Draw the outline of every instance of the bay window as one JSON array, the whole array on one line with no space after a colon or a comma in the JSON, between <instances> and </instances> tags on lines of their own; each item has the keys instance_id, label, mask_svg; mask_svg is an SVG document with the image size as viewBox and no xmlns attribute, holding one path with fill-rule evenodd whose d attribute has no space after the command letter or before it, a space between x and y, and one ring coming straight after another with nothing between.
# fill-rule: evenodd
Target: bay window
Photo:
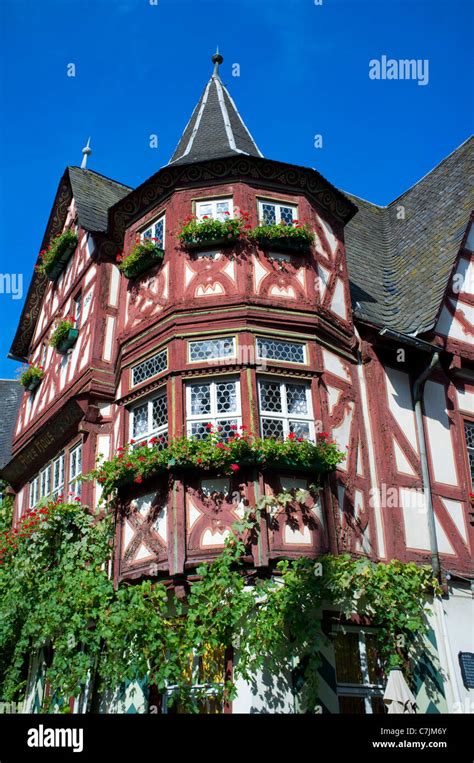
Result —
<instances>
[{"instance_id":1,"label":"bay window","mask_svg":"<svg viewBox=\"0 0 474 763\"><path fill-rule=\"evenodd\" d=\"M309 383L291 382L278 379L260 379L258 383L259 393L260 419L262 438L268 438L285 439L291 432L298 438L314 440L315 436L310 387Z\"/></svg>"},{"instance_id":2,"label":"bay window","mask_svg":"<svg viewBox=\"0 0 474 763\"><path fill-rule=\"evenodd\" d=\"M130 426L131 438L135 440L136 444L140 444L152 437L162 438L163 443L167 441L168 423L167 396L165 391L133 407L130 413Z\"/></svg>"},{"instance_id":3,"label":"bay window","mask_svg":"<svg viewBox=\"0 0 474 763\"><path fill-rule=\"evenodd\" d=\"M219 431L223 439L227 439L241 424L240 384L237 380L222 378L219 379L188 384L186 388L186 404L187 434L203 439L209 433L209 424Z\"/></svg>"}]
</instances>

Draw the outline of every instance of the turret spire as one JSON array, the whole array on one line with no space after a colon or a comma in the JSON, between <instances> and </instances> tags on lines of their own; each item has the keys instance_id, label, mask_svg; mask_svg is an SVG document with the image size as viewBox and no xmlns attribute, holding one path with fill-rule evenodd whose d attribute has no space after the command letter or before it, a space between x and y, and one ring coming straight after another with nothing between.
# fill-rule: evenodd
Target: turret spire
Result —
<instances>
[{"instance_id":1,"label":"turret spire","mask_svg":"<svg viewBox=\"0 0 474 763\"><path fill-rule=\"evenodd\" d=\"M239 154L255 156L262 156L240 115L235 104L221 79L219 67L224 60L217 47L216 52L211 59L214 65L213 72L169 163L190 163Z\"/></svg>"},{"instance_id":2,"label":"turret spire","mask_svg":"<svg viewBox=\"0 0 474 763\"><path fill-rule=\"evenodd\" d=\"M92 153L92 149L90 147L90 138L89 136L87 143L87 145L82 149L83 157L81 165L81 169L86 169L87 161L88 156Z\"/></svg>"}]
</instances>

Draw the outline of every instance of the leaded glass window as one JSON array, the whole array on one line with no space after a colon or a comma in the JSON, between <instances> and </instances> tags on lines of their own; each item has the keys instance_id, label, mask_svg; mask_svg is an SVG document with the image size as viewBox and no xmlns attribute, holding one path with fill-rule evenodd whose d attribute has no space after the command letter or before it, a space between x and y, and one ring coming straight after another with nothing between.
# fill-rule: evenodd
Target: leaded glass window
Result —
<instances>
[{"instance_id":1,"label":"leaded glass window","mask_svg":"<svg viewBox=\"0 0 474 763\"><path fill-rule=\"evenodd\" d=\"M297 207L293 205L273 202L259 201L259 219L261 224L268 225L272 225L282 223L289 225L293 225L293 221L297 219Z\"/></svg>"},{"instance_id":2,"label":"leaded glass window","mask_svg":"<svg viewBox=\"0 0 474 763\"><path fill-rule=\"evenodd\" d=\"M52 462L53 478L53 496L56 498L59 494L63 493L64 487L64 474L65 456L63 452Z\"/></svg>"},{"instance_id":3,"label":"leaded glass window","mask_svg":"<svg viewBox=\"0 0 474 763\"><path fill-rule=\"evenodd\" d=\"M167 350L163 350L154 355L132 368L132 384L136 385L166 370L167 366Z\"/></svg>"},{"instance_id":4,"label":"leaded glass window","mask_svg":"<svg viewBox=\"0 0 474 763\"><path fill-rule=\"evenodd\" d=\"M130 412L130 421L131 439L136 440L136 445L142 444L150 438L157 438L157 446L163 446L167 443L168 423L167 398L166 392L161 392L160 394L148 400L133 407Z\"/></svg>"},{"instance_id":5,"label":"leaded glass window","mask_svg":"<svg viewBox=\"0 0 474 763\"><path fill-rule=\"evenodd\" d=\"M260 379L259 384L259 397L261 429L263 438L285 439L292 432L298 438L314 440L314 424L309 384L266 379Z\"/></svg>"},{"instance_id":6,"label":"leaded glass window","mask_svg":"<svg viewBox=\"0 0 474 763\"><path fill-rule=\"evenodd\" d=\"M146 229L141 233L141 238L153 240L157 247L164 249L165 235L165 217L164 215L155 221Z\"/></svg>"},{"instance_id":7,"label":"leaded glass window","mask_svg":"<svg viewBox=\"0 0 474 763\"><path fill-rule=\"evenodd\" d=\"M474 490L474 423L472 422L465 421L464 424L467 447L471 478L471 485Z\"/></svg>"},{"instance_id":8,"label":"leaded glass window","mask_svg":"<svg viewBox=\"0 0 474 763\"><path fill-rule=\"evenodd\" d=\"M189 342L189 358L190 362L195 362L213 360L219 360L231 357L235 357L236 352L235 345L235 337L224 337L194 341Z\"/></svg>"},{"instance_id":9,"label":"leaded glass window","mask_svg":"<svg viewBox=\"0 0 474 763\"><path fill-rule=\"evenodd\" d=\"M306 346L302 343L263 337L257 337L257 356L262 359L275 360L284 362L299 363L306 363L305 352Z\"/></svg>"},{"instance_id":10,"label":"leaded glass window","mask_svg":"<svg viewBox=\"0 0 474 763\"><path fill-rule=\"evenodd\" d=\"M211 426L219 431L223 439L228 439L241 423L240 394L239 384L237 380L220 379L187 384L187 428L188 434L202 439L207 435Z\"/></svg>"},{"instance_id":11,"label":"leaded glass window","mask_svg":"<svg viewBox=\"0 0 474 763\"><path fill-rule=\"evenodd\" d=\"M196 202L196 216L198 219L209 218L217 219L223 221L233 216L233 204L232 199L211 199L204 201Z\"/></svg>"}]
</instances>

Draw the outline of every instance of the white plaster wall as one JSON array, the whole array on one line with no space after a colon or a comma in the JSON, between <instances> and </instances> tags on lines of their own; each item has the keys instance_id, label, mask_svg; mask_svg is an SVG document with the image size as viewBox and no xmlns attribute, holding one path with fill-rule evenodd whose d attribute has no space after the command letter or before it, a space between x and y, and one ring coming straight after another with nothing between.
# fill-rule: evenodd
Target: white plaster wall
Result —
<instances>
[{"instance_id":1,"label":"white plaster wall","mask_svg":"<svg viewBox=\"0 0 474 763\"><path fill-rule=\"evenodd\" d=\"M474 690L465 688L462 678L458 656L459 652L474 652L474 598L468 584L464 585L450 581L454 583L449 586L449 599L442 599L442 607L445 615L448 640L447 648L450 650L454 675L450 677L458 696L454 701L453 707L447 709L452 713L474 713Z\"/></svg>"},{"instance_id":2,"label":"white plaster wall","mask_svg":"<svg viewBox=\"0 0 474 763\"><path fill-rule=\"evenodd\" d=\"M236 682L237 696L232 703L232 713L256 714L277 713L291 714L296 712L294 698L290 689L290 675L273 676L265 669L256 674L254 680L250 683L238 678Z\"/></svg>"}]
</instances>

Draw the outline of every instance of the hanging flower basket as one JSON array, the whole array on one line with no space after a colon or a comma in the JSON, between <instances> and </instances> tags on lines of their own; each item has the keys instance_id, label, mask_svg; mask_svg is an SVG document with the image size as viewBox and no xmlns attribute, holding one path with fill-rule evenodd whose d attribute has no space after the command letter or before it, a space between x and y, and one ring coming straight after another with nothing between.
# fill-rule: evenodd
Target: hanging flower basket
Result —
<instances>
[{"instance_id":1,"label":"hanging flower basket","mask_svg":"<svg viewBox=\"0 0 474 763\"><path fill-rule=\"evenodd\" d=\"M54 347L59 353L64 354L73 347L78 337L78 330L74 326L75 319L69 318L59 322L52 335L50 341L50 346Z\"/></svg>"},{"instance_id":2,"label":"hanging flower basket","mask_svg":"<svg viewBox=\"0 0 474 763\"><path fill-rule=\"evenodd\" d=\"M42 366L30 364L26 370L24 370L20 377L20 381L21 383L27 391L32 392L38 387L45 374L44 370Z\"/></svg>"},{"instance_id":3,"label":"hanging flower basket","mask_svg":"<svg viewBox=\"0 0 474 763\"><path fill-rule=\"evenodd\" d=\"M242 216L237 218L229 218L224 221L208 217L204 217L199 220L193 217L187 217L185 223L177 235L178 238L183 247L190 251L216 247L224 247L233 245L242 238L245 225L245 217Z\"/></svg>"},{"instance_id":4,"label":"hanging flower basket","mask_svg":"<svg viewBox=\"0 0 474 763\"><path fill-rule=\"evenodd\" d=\"M50 281L55 281L63 270L71 257L76 248L78 241L78 237L76 233L71 230L68 230L53 239L48 249L40 252L40 261L36 267L37 271L46 275Z\"/></svg>"},{"instance_id":5,"label":"hanging flower basket","mask_svg":"<svg viewBox=\"0 0 474 763\"><path fill-rule=\"evenodd\" d=\"M122 255L118 255L117 260L119 264L119 268L126 278L130 279L138 276L150 269L152 267L162 262L164 255L164 250L157 246L154 239L147 239L142 241L138 241L130 254L126 258Z\"/></svg>"},{"instance_id":6,"label":"hanging flower basket","mask_svg":"<svg viewBox=\"0 0 474 763\"><path fill-rule=\"evenodd\" d=\"M255 242L263 249L274 249L285 252L308 252L314 241L314 235L307 225L300 225L296 219L293 225L288 225L281 223L273 225L261 225L253 229L249 233L249 239Z\"/></svg>"}]
</instances>

